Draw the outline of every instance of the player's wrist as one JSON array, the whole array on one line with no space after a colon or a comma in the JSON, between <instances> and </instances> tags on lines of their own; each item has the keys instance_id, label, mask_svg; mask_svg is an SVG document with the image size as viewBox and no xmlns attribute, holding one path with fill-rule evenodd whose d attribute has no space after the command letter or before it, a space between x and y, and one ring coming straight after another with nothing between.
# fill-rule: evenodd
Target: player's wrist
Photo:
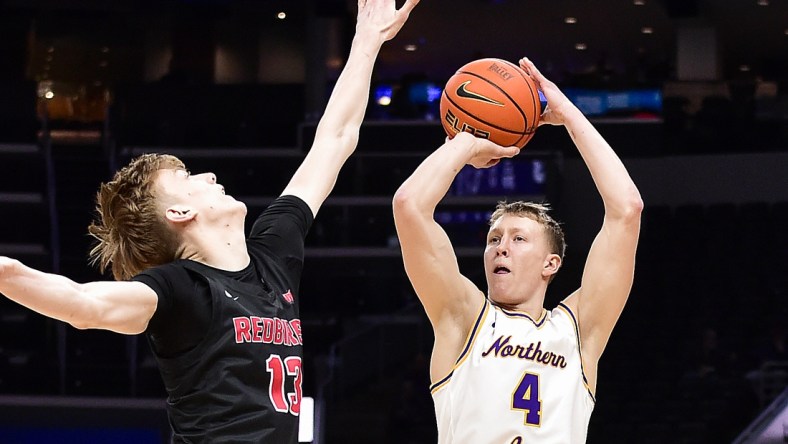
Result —
<instances>
[{"instance_id":1,"label":"player's wrist","mask_svg":"<svg viewBox=\"0 0 788 444\"><path fill-rule=\"evenodd\" d=\"M357 26L353 39L352 46L358 46L366 48L380 48L386 42L385 35L381 30L363 26Z\"/></svg>"}]
</instances>

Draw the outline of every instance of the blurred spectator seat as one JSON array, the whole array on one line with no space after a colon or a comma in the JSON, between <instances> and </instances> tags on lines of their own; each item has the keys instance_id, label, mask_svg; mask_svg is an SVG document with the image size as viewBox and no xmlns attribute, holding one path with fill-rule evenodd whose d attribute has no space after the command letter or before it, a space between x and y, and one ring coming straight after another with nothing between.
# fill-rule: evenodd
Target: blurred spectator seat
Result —
<instances>
[{"instance_id":1,"label":"blurred spectator seat","mask_svg":"<svg viewBox=\"0 0 788 444\"><path fill-rule=\"evenodd\" d=\"M213 147L240 146L291 147L296 145L297 126L303 119L304 97L304 86L299 84L265 85L205 85L134 84L116 87L115 98L110 111L110 127L118 146L172 146Z\"/></svg>"},{"instance_id":2,"label":"blurred spectator seat","mask_svg":"<svg viewBox=\"0 0 788 444\"><path fill-rule=\"evenodd\" d=\"M0 82L0 123L0 143L36 143L40 122L38 118L36 109L37 97L37 84L31 81L9 82Z\"/></svg>"},{"instance_id":3,"label":"blurred spectator seat","mask_svg":"<svg viewBox=\"0 0 788 444\"><path fill-rule=\"evenodd\" d=\"M773 401L788 385L788 361L765 361L759 369L748 374L748 377L754 385L761 407L764 407Z\"/></svg>"}]
</instances>

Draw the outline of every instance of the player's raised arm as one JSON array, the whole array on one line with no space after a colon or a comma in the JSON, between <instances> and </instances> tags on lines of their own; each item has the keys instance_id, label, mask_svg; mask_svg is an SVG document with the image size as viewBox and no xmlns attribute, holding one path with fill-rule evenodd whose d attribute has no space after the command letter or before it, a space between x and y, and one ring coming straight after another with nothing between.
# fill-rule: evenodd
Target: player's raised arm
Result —
<instances>
[{"instance_id":1,"label":"player's raised arm","mask_svg":"<svg viewBox=\"0 0 788 444\"><path fill-rule=\"evenodd\" d=\"M333 187L339 171L344 163L357 147L360 126L364 116L369 95L372 70L382 44L396 35L419 0L407 0L400 9L396 9L395 0L359 0L356 29L348 60L337 81L316 131L314 142L305 159L282 194L296 195L305 201L315 215Z\"/></svg>"},{"instance_id":2,"label":"player's raised arm","mask_svg":"<svg viewBox=\"0 0 788 444\"><path fill-rule=\"evenodd\" d=\"M26 266L16 260L0 256L0 292L8 298L30 309L48 317L69 323L76 328L83 329L91 328L104 329L126 334L137 334L143 332L156 308L158 299L156 293L145 284L138 282L117 282L105 281L79 284L63 276L42 272Z\"/></svg>"},{"instance_id":3,"label":"player's raised arm","mask_svg":"<svg viewBox=\"0 0 788 444\"><path fill-rule=\"evenodd\" d=\"M643 204L638 190L618 156L583 114L560 91L556 86L542 75L529 60L523 59L520 64L535 80L546 97L548 104L541 123L564 125L569 133L586 165L603 200L605 213L602 227L592 245L585 265L580 289L567 300L577 310L584 359L597 360L602 353L627 300L633 282L635 255L639 234L641 213Z\"/></svg>"},{"instance_id":4,"label":"player's raised arm","mask_svg":"<svg viewBox=\"0 0 788 444\"><path fill-rule=\"evenodd\" d=\"M452 245L446 233L434 220L435 208L448 191L452 182L461 169L467 164L480 168L495 165L502 158L514 157L520 150L513 147L505 148L483 139L476 138L467 133L460 133L428 156L396 192L393 201L394 219L401 246L405 270L435 330L436 336L436 354L439 350L447 354L445 361L436 356L433 360L433 375L445 375L447 369L440 369L441 363L448 365L457 357L459 347L464 339L485 297L473 283L461 275Z\"/></svg>"}]
</instances>

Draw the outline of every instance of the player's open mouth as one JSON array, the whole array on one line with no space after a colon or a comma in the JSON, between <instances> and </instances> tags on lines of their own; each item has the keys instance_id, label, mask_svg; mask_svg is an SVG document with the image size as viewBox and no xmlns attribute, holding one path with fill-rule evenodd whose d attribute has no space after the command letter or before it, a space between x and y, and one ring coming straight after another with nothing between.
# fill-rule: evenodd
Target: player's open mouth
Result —
<instances>
[{"instance_id":1,"label":"player's open mouth","mask_svg":"<svg viewBox=\"0 0 788 444\"><path fill-rule=\"evenodd\" d=\"M495 267L494 272L496 274L507 274L511 271L507 268L502 266L497 266L499 267Z\"/></svg>"}]
</instances>

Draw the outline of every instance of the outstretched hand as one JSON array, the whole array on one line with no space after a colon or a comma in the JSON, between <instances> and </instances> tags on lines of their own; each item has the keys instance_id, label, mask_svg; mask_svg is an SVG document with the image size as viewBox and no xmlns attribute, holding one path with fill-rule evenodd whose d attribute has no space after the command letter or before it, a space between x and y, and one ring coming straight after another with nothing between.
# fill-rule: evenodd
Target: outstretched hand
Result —
<instances>
[{"instance_id":1,"label":"outstretched hand","mask_svg":"<svg viewBox=\"0 0 788 444\"><path fill-rule=\"evenodd\" d=\"M504 158L511 158L519 154L520 148L514 146L506 147L501 146L487 139L479 138L465 132L461 132L453 137L459 143L469 144L472 156L466 163L478 169L489 168L496 165Z\"/></svg>"},{"instance_id":2,"label":"outstretched hand","mask_svg":"<svg viewBox=\"0 0 788 444\"><path fill-rule=\"evenodd\" d=\"M545 124L554 125L563 125L566 120L566 115L567 111L576 107L571 102L552 81L548 80L535 66L529 58L522 58L519 62L520 67L533 79L537 87L543 94L547 101L547 105L540 118L539 125Z\"/></svg>"},{"instance_id":3,"label":"outstretched hand","mask_svg":"<svg viewBox=\"0 0 788 444\"><path fill-rule=\"evenodd\" d=\"M393 38L399 31L407 20L410 13L420 0L407 0L399 10L396 9L395 0L358 0L357 29L363 27L368 27L372 28L377 32L381 32L383 37L383 41L387 41Z\"/></svg>"}]
</instances>

